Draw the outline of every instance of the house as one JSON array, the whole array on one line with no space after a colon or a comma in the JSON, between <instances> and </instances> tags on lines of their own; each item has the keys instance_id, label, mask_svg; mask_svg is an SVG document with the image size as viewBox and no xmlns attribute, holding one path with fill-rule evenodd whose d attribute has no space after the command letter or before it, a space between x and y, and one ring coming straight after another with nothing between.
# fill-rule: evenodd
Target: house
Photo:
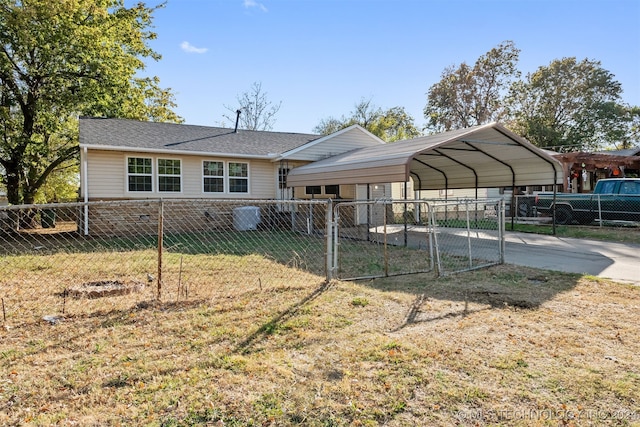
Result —
<instances>
[{"instance_id":1,"label":"house","mask_svg":"<svg viewBox=\"0 0 640 427\"><path fill-rule=\"evenodd\" d=\"M387 144L358 125L352 126L326 136L307 134L240 130L223 128L102 118L80 118L81 194L84 201L144 199L187 199L280 200L324 198L366 200L386 198L421 199L427 191L444 191L445 198L453 189L462 189L475 198L486 196L479 192L487 188L558 184L562 182L562 168L559 162L527 141L497 123L493 123ZM104 222L115 227L116 221L103 214ZM139 218L150 218L150 213L140 213ZM91 216L95 225L97 219L95 213Z\"/></svg>"},{"instance_id":2,"label":"house","mask_svg":"<svg viewBox=\"0 0 640 427\"><path fill-rule=\"evenodd\" d=\"M588 193L592 191L597 180L605 178L620 177L637 177L640 173L640 147L635 147L630 149L595 152L583 152L553 153L552 155L562 163L564 172L565 179L563 183L563 192L584 193Z\"/></svg>"},{"instance_id":3,"label":"house","mask_svg":"<svg viewBox=\"0 0 640 427\"><path fill-rule=\"evenodd\" d=\"M84 201L173 198L196 199L268 199L355 198L358 190L356 185L325 185L317 184L295 188L287 188L287 174L291 169L355 149L381 145L385 143L358 125L349 127L327 136L308 134L242 130L213 127L116 119L81 117L80 123L81 179L81 196Z\"/></svg>"}]
</instances>

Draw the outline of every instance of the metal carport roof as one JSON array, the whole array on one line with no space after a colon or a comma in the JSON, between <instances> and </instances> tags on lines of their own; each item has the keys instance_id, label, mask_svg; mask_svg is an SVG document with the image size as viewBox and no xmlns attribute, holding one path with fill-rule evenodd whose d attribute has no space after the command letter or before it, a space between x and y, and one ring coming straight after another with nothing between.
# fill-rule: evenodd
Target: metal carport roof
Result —
<instances>
[{"instance_id":1,"label":"metal carport roof","mask_svg":"<svg viewBox=\"0 0 640 427\"><path fill-rule=\"evenodd\" d=\"M314 185L367 184L394 182L405 182L412 178L415 190L500 187L562 183L563 171L561 163L548 154L498 123L484 125L372 147L358 149L293 169L289 172L287 183L289 187Z\"/></svg>"}]
</instances>

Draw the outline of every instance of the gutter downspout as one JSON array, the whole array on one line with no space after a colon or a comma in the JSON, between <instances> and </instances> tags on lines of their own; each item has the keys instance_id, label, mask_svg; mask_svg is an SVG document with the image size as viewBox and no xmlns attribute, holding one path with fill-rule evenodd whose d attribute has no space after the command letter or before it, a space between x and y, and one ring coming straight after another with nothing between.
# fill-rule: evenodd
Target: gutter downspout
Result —
<instances>
[{"instance_id":1,"label":"gutter downspout","mask_svg":"<svg viewBox=\"0 0 640 427\"><path fill-rule=\"evenodd\" d=\"M83 231L86 237L89 233L89 227L88 222L89 218L88 213L88 203L89 199L88 188L88 151L87 147L83 147L82 174L83 178L82 180L83 196L84 200L83 211Z\"/></svg>"}]
</instances>

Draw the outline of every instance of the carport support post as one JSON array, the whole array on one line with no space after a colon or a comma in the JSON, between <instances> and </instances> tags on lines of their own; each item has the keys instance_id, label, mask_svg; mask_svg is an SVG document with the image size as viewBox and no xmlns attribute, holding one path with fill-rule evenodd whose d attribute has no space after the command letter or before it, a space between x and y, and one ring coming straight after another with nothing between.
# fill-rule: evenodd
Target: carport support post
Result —
<instances>
[{"instance_id":1,"label":"carport support post","mask_svg":"<svg viewBox=\"0 0 640 427\"><path fill-rule=\"evenodd\" d=\"M370 241L370 237L371 217L371 203L367 203L367 241ZM367 184L366 188L367 190L367 201L371 202L371 197L370 184Z\"/></svg>"}]
</instances>

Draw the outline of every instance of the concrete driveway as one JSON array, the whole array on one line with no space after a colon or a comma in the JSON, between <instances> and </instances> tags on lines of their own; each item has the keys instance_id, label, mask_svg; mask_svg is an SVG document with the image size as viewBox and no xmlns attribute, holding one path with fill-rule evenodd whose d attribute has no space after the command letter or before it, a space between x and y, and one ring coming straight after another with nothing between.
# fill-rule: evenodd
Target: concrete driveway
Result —
<instances>
[{"instance_id":1,"label":"concrete driveway","mask_svg":"<svg viewBox=\"0 0 640 427\"><path fill-rule=\"evenodd\" d=\"M507 231L505 237L505 262L511 264L565 272L585 274L640 285L640 245L605 242L601 241L512 232Z\"/></svg>"}]
</instances>

